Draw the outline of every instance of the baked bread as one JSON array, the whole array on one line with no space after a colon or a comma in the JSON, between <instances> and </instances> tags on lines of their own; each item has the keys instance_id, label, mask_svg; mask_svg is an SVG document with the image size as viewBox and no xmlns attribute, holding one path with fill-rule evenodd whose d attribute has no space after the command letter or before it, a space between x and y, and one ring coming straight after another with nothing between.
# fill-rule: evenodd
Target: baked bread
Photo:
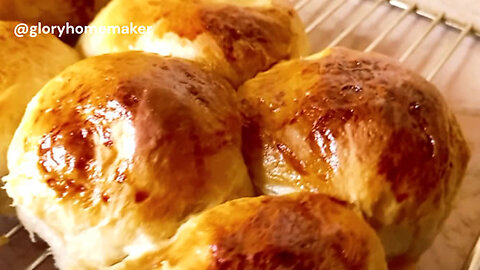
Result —
<instances>
[{"instance_id":1,"label":"baked bread","mask_svg":"<svg viewBox=\"0 0 480 270\"><path fill-rule=\"evenodd\" d=\"M387 270L383 248L379 239L367 223L358 215L341 203L321 194L304 193L282 196L267 196L237 199L208 210L193 218L183 225L167 247L159 252L125 261L115 266L115 270L148 270L152 269L177 270L274 270L283 269L316 270L330 269L339 270Z\"/></svg>"},{"instance_id":2,"label":"baked bread","mask_svg":"<svg viewBox=\"0 0 480 270\"><path fill-rule=\"evenodd\" d=\"M469 150L455 118L437 89L420 76L402 67L395 61L379 54L358 52L342 48L331 48L308 58L281 63L244 84L239 90L242 109L249 122L244 136L245 156L255 185L263 194L284 194L297 191L321 192L354 204L376 230L383 243L388 259L392 261L414 261L430 245L451 208L451 203L463 177L469 158Z\"/></svg>"},{"instance_id":3,"label":"baked bread","mask_svg":"<svg viewBox=\"0 0 480 270\"><path fill-rule=\"evenodd\" d=\"M77 0L73 1L57 0L0 0L0 20L15 21L19 21L36 25L40 21L43 25L62 26L68 22L69 24L74 26L79 25L88 25L99 10L108 3L109 0ZM69 41L69 36L63 36L62 39Z\"/></svg>"},{"instance_id":4,"label":"baked bread","mask_svg":"<svg viewBox=\"0 0 480 270\"><path fill-rule=\"evenodd\" d=\"M17 23L13 22L0 21L0 120L2 128L0 130L0 177L7 173L7 165L6 158L8 146L13 135L22 117L28 102L47 81L52 78L66 67L79 59L78 53L74 50L63 43L55 37L51 35L41 35L34 38L26 36L22 38L15 37L13 29Z\"/></svg>"},{"instance_id":5,"label":"baked bread","mask_svg":"<svg viewBox=\"0 0 480 270\"><path fill-rule=\"evenodd\" d=\"M28 230L36 233L51 246L57 265L60 269L104 269L132 256L159 249L176 231L178 227L190 215L235 198L254 195L241 152L241 120L234 96L235 91L226 80L212 73L204 71L194 63L173 58L163 58L154 54L139 52L126 52L89 58L72 65L44 86L30 103L9 149L8 163L10 174L4 178L9 196L13 198L19 218Z\"/></svg>"},{"instance_id":6,"label":"baked bread","mask_svg":"<svg viewBox=\"0 0 480 270\"><path fill-rule=\"evenodd\" d=\"M142 0L114 0L99 13L91 25L97 27L106 26L128 26L132 23L137 26L152 26L151 30L143 34L118 34L86 33L82 35L78 45L80 51L87 56L130 50L140 50L157 53L164 56L172 56L189 59L204 64L206 68L213 70L230 80L236 86L245 80L254 76L257 72L265 70L281 60L299 56L307 52L308 42L302 25L293 8L279 0L164 0L160 1Z\"/></svg>"}]
</instances>

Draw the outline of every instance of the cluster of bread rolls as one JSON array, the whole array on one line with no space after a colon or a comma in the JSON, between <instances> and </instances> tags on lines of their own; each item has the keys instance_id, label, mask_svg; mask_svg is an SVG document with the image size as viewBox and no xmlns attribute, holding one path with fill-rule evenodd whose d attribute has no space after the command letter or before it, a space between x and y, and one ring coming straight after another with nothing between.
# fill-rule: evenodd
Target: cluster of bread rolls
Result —
<instances>
[{"instance_id":1,"label":"cluster of bread rolls","mask_svg":"<svg viewBox=\"0 0 480 270\"><path fill-rule=\"evenodd\" d=\"M419 76L384 56L341 48L330 48L306 58L308 43L298 16L289 5L279 0L133 0L112 0L90 24L98 26L137 24L153 27L153 31L142 34L84 34L75 48L87 59L79 60L77 52L52 36L16 38L12 32L13 22L0 22L0 51L0 58L9 65L0 67L0 118L9 124L2 131L3 147L9 146L7 159L0 150L0 167L8 163L8 174L2 180L21 221L27 230L40 236L50 245L58 268L65 270L101 269L130 270L154 269L173 270L252 269L379 270L411 267L431 243L449 212L469 159L469 151L455 118L436 88Z\"/></svg>"},{"instance_id":2,"label":"cluster of bread rolls","mask_svg":"<svg viewBox=\"0 0 480 270\"><path fill-rule=\"evenodd\" d=\"M154 52L161 55L185 58L203 64L206 69L211 70L225 77L235 86L252 77L260 71L264 71L279 61L304 55L308 49L305 32L297 15L287 4L277 0L199 0L168 0L156 1L134 0L116 0L103 9L91 24L93 26L127 26L132 22L141 25L152 26L152 30L145 34L123 35L107 35L99 33L87 33L82 36L78 44L80 50L86 57L107 53L135 50Z\"/></svg>"},{"instance_id":3,"label":"cluster of bread rolls","mask_svg":"<svg viewBox=\"0 0 480 270\"><path fill-rule=\"evenodd\" d=\"M378 234L384 245L387 257L391 261L415 261L431 243L451 208L451 202L463 177L469 158L469 151L455 118L436 88L420 76L400 66L393 60L379 54L358 52L342 48L331 48L310 57L282 63L244 84L239 91L241 103L248 120L244 138L245 156L256 187L264 194L283 194L299 191L321 192L355 205Z\"/></svg>"}]
</instances>

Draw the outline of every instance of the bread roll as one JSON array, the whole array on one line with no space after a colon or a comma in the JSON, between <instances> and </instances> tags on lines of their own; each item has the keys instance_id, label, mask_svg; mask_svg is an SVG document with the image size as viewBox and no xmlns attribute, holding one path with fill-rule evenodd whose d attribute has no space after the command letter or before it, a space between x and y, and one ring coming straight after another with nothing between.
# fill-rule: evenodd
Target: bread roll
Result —
<instances>
[{"instance_id":1,"label":"bread roll","mask_svg":"<svg viewBox=\"0 0 480 270\"><path fill-rule=\"evenodd\" d=\"M0 120L2 128L0 130L0 177L7 173L7 165L6 158L8 145L23 115L27 104L30 100L45 83L66 67L79 59L78 53L51 35L43 35L33 38L26 36L22 38L16 37L13 30L17 23L11 22L0 21Z\"/></svg>"},{"instance_id":2,"label":"bread roll","mask_svg":"<svg viewBox=\"0 0 480 270\"><path fill-rule=\"evenodd\" d=\"M239 90L243 111L249 121L244 138L245 154L256 187L266 194L284 194L301 190L328 194L356 205L375 229L382 240L389 259L403 261L415 260L430 245L451 208L451 203L463 177L469 158L469 150L455 118L437 89L420 76L402 67L395 61L379 54L358 52L342 48L332 48L308 58L281 63L270 70L245 83Z\"/></svg>"},{"instance_id":3,"label":"bread roll","mask_svg":"<svg viewBox=\"0 0 480 270\"><path fill-rule=\"evenodd\" d=\"M4 178L9 196L13 198L20 219L29 231L37 233L51 246L57 265L60 269L104 269L125 259L161 247L176 231L178 226L190 215L234 198L252 195L252 188L241 153L241 121L234 97L235 91L224 79L201 69L191 62L140 52L125 52L86 59L71 66L49 82L30 103L9 149L9 175Z\"/></svg>"},{"instance_id":4,"label":"bread roll","mask_svg":"<svg viewBox=\"0 0 480 270\"><path fill-rule=\"evenodd\" d=\"M189 59L199 62L230 80L235 85L254 76L257 72L266 70L276 62L303 54L307 48L307 39L302 25L293 8L277 0L237 0L233 1L219 0L164 0L160 1L140 0L113 0L95 19L90 25L95 27L106 26L128 26L132 23L137 26L152 26L151 30L143 34L120 34L84 33L79 42L79 48L84 55L89 56L129 50L140 50Z\"/></svg>"},{"instance_id":5,"label":"bread roll","mask_svg":"<svg viewBox=\"0 0 480 270\"><path fill-rule=\"evenodd\" d=\"M115 270L145 269L182 270L259 270L292 269L319 270L323 269L342 270L386 270L385 255L380 241L368 224L359 216L340 203L320 194L305 193L285 196L271 197L267 196L234 200L211 209L190 220L181 227L169 246L160 252L126 261L116 266Z\"/></svg>"}]
</instances>

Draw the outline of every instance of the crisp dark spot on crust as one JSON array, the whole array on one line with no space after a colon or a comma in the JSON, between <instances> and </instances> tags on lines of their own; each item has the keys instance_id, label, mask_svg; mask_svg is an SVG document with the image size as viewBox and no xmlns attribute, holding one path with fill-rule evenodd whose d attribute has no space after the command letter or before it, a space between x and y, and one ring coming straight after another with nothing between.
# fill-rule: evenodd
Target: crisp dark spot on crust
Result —
<instances>
[{"instance_id":1,"label":"crisp dark spot on crust","mask_svg":"<svg viewBox=\"0 0 480 270\"><path fill-rule=\"evenodd\" d=\"M142 191L137 191L135 194L135 201L136 203L140 203L144 201L148 198L150 194L148 192Z\"/></svg>"},{"instance_id":2,"label":"crisp dark spot on crust","mask_svg":"<svg viewBox=\"0 0 480 270\"><path fill-rule=\"evenodd\" d=\"M107 193L103 192L105 193L102 193L101 197L103 202L107 203L108 202L110 201L110 197Z\"/></svg>"}]
</instances>

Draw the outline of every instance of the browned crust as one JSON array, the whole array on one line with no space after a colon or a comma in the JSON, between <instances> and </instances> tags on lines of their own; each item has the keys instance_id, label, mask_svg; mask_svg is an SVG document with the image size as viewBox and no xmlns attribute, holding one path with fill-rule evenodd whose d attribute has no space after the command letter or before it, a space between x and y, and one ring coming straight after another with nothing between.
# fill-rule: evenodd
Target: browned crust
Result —
<instances>
[{"instance_id":1,"label":"browned crust","mask_svg":"<svg viewBox=\"0 0 480 270\"><path fill-rule=\"evenodd\" d=\"M110 56L98 57L78 64L61 75L64 83L59 87L64 90L43 95L33 128L43 136L38 146L39 166L49 186L56 191L59 197L87 202L94 200L93 189L102 187L102 200L108 202L113 192L126 182L137 189L133 202L142 203L149 199L149 189L159 181L161 186L168 187L160 198L170 197L171 189L175 189L176 200L196 201L209 186L209 172L205 168L205 159L227 147L240 147L240 118L233 95L234 91L224 80L202 70L195 65L186 61L136 52L131 52ZM112 135L112 126L117 123L125 123L135 131L135 153L115 167L116 175L113 183L105 183L106 175L102 175L102 164L94 149L101 147L104 152L115 154L118 139ZM93 68L88 62L95 62L95 72L78 75L77 70ZM162 203L158 207L175 215L172 205ZM134 176L130 178L132 170L136 170ZM103 84L101 80L114 81Z\"/></svg>"},{"instance_id":2,"label":"browned crust","mask_svg":"<svg viewBox=\"0 0 480 270\"><path fill-rule=\"evenodd\" d=\"M127 25L133 20L139 24L146 25L154 25L156 39L170 39L166 34L175 34L179 37L198 43L199 55L205 55L205 59L197 59L229 79L231 83L237 86L261 71L266 70L276 63L283 60L303 54L307 46L305 37L300 21L293 8L273 3L269 3L264 6L249 6L233 1L167 0L122 0L111 3L97 19L97 23L111 23ZM111 51L113 47L123 50L129 50L128 45L136 46L136 42L141 35L118 35L111 38L97 37L106 40L105 52ZM96 38L87 35L81 45L88 48L91 41L95 42ZM177 46L183 46L181 41ZM95 51L95 47L88 50Z\"/></svg>"},{"instance_id":3,"label":"browned crust","mask_svg":"<svg viewBox=\"0 0 480 270\"><path fill-rule=\"evenodd\" d=\"M353 270L370 269L368 265L370 253L370 241L376 240L372 231L370 235L362 232L367 225L347 209L323 195L305 193L297 196L267 197L256 199L260 202L249 205L254 209L254 214L246 216L244 220L232 226L216 227L214 231L214 240L210 246L213 260L208 269L214 270L227 269L300 269L304 270L321 269L349 269ZM359 230L350 228L358 225Z\"/></svg>"},{"instance_id":4,"label":"browned crust","mask_svg":"<svg viewBox=\"0 0 480 270\"><path fill-rule=\"evenodd\" d=\"M377 170L391 186L398 202L411 198L418 202L422 202L429 198L441 196L444 184L454 172L454 163L464 172L469 156L469 151L461 134L452 131L459 127L436 88L419 76L401 67L396 63L382 56L357 52L341 48L333 48L328 55L316 60L298 60L278 67L275 71L278 77L294 74L308 78L303 85L288 85L288 91L299 94L295 100L286 100L281 93L285 86L268 85L268 81L263 82L265 89L256 90L245 87L241 90L243 109L253 125L260 126L260 135L266 143L277 146L282 145L281 151L292 168L301 175L317 175L321 179L334 181L335 174L330 173L340 166L349 166L339 154L342 148L356 147L358 151L364 153L361 157L366 163L377 162ZM281 131L292 125L303 133L312 153L309 158L302 160L295 158L295 153L281 136ZM348 136L346 130L347 125L353 135L353 145L347 146ZM371 159L377 154L376 150L381 152L377 161ZM275 97L271 94L261 91L278 91ZM246 131L255 132L255 128L250 128ZM299 168L298 164L304 164L304 168ZM245 146L250 147L247 140Z\"/></svg>"},{"instance_id":5,"label":"browned crust","mask_svg":"<svg viewBox=\"0 0 480 270\"><path fill-rule=\"evenodd\" d=\"M293 37L290 24L294 17L292 11L288 12L283 12L274 8L266 9L238 7L231 5L202 7L199 12L199 17L205 30L211 34L221 48L227 61L231 64L237 73L241 76L240 80L245 80L254 76L257 72L266 70L274 64L290 57Z\"/></svg>"}]
</instances>

